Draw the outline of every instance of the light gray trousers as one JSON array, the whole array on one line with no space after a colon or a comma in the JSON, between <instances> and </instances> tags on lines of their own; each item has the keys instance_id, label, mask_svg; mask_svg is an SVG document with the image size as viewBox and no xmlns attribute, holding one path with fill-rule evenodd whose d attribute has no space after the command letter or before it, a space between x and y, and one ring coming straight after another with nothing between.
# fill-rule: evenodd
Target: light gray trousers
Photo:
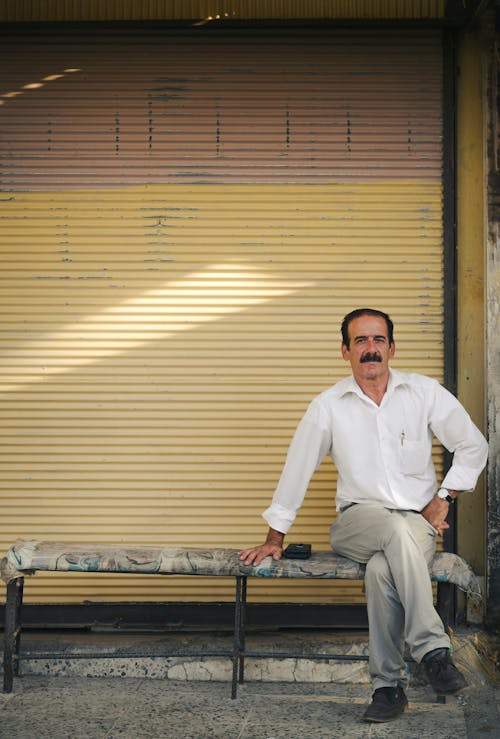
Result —
<instances>
[{"instance_id":1,"label":"light gray trousers","mask_svg":"<svg viewBox=\"0 0 500 739\"><path fill-rule=\"evenodd\" d=\"M357 504L340 513L331 528L330 539L333 549L340 554L366 565L365 584L369 626L369 667L374 689L387 686L406 686L407 680L404 651L406 641L412 659L420 662L426 653L436 648L451 647L441 619L434 608L432 588L428 567L435 550L436 531L419 512L386 509L380 506Z\"/></svg>"}]
</instances>

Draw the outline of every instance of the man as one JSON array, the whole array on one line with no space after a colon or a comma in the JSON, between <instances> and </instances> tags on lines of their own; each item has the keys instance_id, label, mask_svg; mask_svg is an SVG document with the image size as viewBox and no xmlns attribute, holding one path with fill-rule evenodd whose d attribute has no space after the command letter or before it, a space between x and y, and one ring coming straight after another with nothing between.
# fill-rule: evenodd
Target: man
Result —
<instances>
[{"instance_id":1,"label":"man","mask_svg":"<svg viewBox=\"0 0 500 739\"><path fill-rule=\"evenodd\" d=\"M395 719L407 708L404 642L417 662L423 662L429 681L438 694L452 694L466 686L466 681L449 657L450 640L434 607L428 567L435 550L436 536L449 526L445 517L458 496L474 488L487 459L487 443L457 399L432 378L388 369L395 350L392 321L387 314L375 309L357 309L345 316L342 326L342 357L351 364L352 374L315 398L297 428L271 505L262 515L270 526L265 544L241 551L240 559L257 566L264 557L282 558L284 538L301 506L312 474L329 452L338 469L336 504L338 516L331 528L330 542L336 552L366 565L365 582L369 623L370 669L374 689L372 700L363 717L364 721L381 722ZM431 453L433 435L453 454L453 464L438 489Z\"/></svg>"}]
</instances>

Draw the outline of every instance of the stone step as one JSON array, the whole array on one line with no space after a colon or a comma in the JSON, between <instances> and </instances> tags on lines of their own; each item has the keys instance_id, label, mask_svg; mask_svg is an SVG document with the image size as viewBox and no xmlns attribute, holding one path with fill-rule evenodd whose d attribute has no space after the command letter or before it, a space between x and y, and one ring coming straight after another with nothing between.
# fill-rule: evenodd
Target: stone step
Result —
<instances>
[{"instance_id":1,"label":"stone step","mask_svg":"<svg viewBox=\"0 0 500 739\"><path fill-rule=\"evenodd\" d=\"M56 633L36 632L23 632L21 647L21 675L32 675L108 677L114 676L145 677L178 680L211 680L230 681L232 674L231 654L233 646L233 634L228 632L168 632L160 634L119 633L115 630L105 633L60 631ZM309 630L249 632L246 639L245 681L254 681L368 683L367 652L368 646L367 633L342 634ZM326 659L329 654L341 655L342 659ZM349 657L361 658L352 662Z\"/></svg>"},{"instance_id":2,"label":"stone step","mask_svg":"<svg viewBox=\"0 0 500 739\"><path fill-rule=\"evenodd\" d=\"M27 631L22 634L20 674L33 676L104 677L117 676L179 680L216 681L231 682L233 635L227 631L167 631L162 633L124 632L113 629L98 632L63 630L57 632ZM363 631L343 632L311 629L286 629L282 630L253 630L246 634L245 681L301 683L346 683L369 684L368 661L368 634ZM478 656L471 637L454 635L455 662L463 671L477 667ZM408 662L409 677L414 685L426 684L419 666ZM337 655L341 659L328 659L326 655Z\"/></svg>"}]
</instances>

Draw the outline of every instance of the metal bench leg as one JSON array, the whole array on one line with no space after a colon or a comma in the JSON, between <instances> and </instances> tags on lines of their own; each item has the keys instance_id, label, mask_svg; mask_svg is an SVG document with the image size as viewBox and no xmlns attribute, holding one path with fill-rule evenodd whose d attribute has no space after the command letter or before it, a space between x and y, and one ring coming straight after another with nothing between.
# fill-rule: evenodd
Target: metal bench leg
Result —
<instances>
[{"instance_id":1,"label":"metal bench leg","mask_svg":"<svg viewBox=\"0 0 500 739\"><path fill-rule=\"evenodd\" d=\"M244 679L245 644L246 611L247 583L247 577L242 577L241 598L240 630L239 641L239 675L238 682L243 685Z\"/></svg>"},{"instance_id":2,"label":"metal bench leg","mask_svg":"<svg viewBox=\"0 0 500 739\"><path fill-rule=\"evenodd\" d=\"M232 674L232 681L231 698L235 700L237 693L238 672L241 672L242 648L242 613L243 609L242 598L242 594L246 589L246 576L236 576L235 593L235 607L234 636L232 662L233 669Z\"/></svg>"},{"instance_id":3,"label":"metal bench leg","mask_svg":"<svg viewBox=\"0 0 500 739\"><path fill-rule=\"evenodd\" d=\"M7 597L5 609L4 648L4 673L3 692L8 693L12 692L13 682L13 676L19 674L19 659L21 628L21 616L23 593L24 578L18 578L7 583Z\"/></svg>"},{"instance_id":4,"label":"metal bench leg","mask_svg":"<svg viewBox=\"0 0 500 739\"><path fill-rule=\"evenodd\" d=\"M449 582L439 582L437 592L437 610L440 617L447 632L449 631L449 628L455 626L454 609L455 593L453 584Z\"/></svg>"},{"instance_id":5,"label":"metal bench leg","mask_svg":"<svg viewBox=\"0 0 500 739\"><path fill-rule=\"evenodd\" d=\"M439 582L437 590L437 610L446 631L449 635L451 627L455 625L455 604L456 594L454 585L449 582ZM447 704L447 699L446 695L436 694L436 702L440 704Z\"/></svg>"}]
</instances>

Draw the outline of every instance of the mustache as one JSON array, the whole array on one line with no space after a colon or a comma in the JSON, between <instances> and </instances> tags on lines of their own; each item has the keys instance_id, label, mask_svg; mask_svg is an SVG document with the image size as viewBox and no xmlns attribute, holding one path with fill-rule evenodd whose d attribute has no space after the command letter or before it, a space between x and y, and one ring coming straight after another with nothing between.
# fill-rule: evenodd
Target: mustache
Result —
<instances>
[{"instance_id":1,"label":"mustache","mask_svg":"<svg viewBox=\"0 0 500 739\"><path fill-rule=\"evenodd\" d=\"M363 356L360 361L361 363L374 362L379 362L379 364L382 360L379 354L375 353L371 353L369 352L364 355Z\"/></svg>"}]
</instances>

